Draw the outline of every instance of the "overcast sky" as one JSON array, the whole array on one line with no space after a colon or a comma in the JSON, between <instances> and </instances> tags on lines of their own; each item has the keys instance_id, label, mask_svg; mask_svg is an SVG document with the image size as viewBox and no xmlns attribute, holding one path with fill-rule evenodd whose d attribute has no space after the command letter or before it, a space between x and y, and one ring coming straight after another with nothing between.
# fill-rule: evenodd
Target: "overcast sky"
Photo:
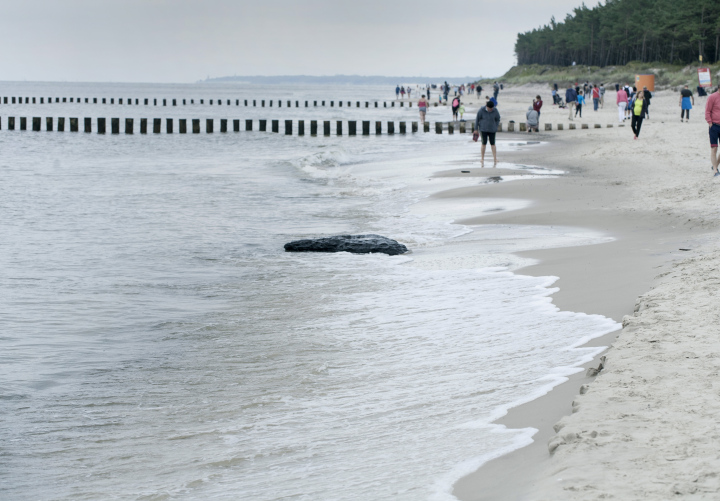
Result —
<instances>
[{"instance_id":1,"label":"overcast sky","mask_svg":"<svg viewBox=\"0 0 720 501\"><path fill-rule=\"evenodd\" d=\"M0 33L5 44L0 52L0 80L159 82L193 82L209 76L248 75L324 75L347 74L401 76L498 76L514 65L514 44L517 33L548 23L552 14L560 21L582 0L250 0L0 0Z\"/></svg>"}]
</instances>

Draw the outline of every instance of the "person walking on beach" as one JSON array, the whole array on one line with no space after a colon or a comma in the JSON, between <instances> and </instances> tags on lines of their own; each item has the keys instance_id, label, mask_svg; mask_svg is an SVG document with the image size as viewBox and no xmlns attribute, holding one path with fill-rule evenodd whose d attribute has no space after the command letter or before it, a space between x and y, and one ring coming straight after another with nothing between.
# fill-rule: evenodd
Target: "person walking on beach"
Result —
<instances>
[{"instance_id":1,"label":"person walking on beach","mask_svg":"<svg viewBox=\"0 0 720 501\"><path fill-rule=\"evenodd\" d=\"M597 111L599 106L600 100L600 90L598 86L592 86L592 96L594 108L594 111Z\"/></svg>"},{"instance_id":2,"label":"person walking on beach","mask_svg":"<svg viewBox=\"0 0 720 501\"><path fill-rule=\"evenodd\" d=\"M640 92L636 94L636 95L631 104L631 110L632 114L631 127L634 134L634 139L637 140L639 136L642 123L647 112L647 102L644 98L644 93Z\"/></svg>"},{"instance_id":3,"label":"person walking on beach","mask_svg":"<svg viewBox=\"0 0 720 501\"><path fill-rule=\"evenodd\" d=\"M649 120L649 107L651 103L652 94L651 93L647 88L645 85L642 92L644 96L644 99L646 103L646 113L645 117Z\"/></svg>"},{"instance_id":4,"label":"person walking on beach","mask_svg":"<svg viewBox=\"0 0 720 501\"><path fill-rule=\"evenodd\" d=\"M404 99L406 92L406 91L404 87L405 86L401 86L400 91L401 95L401 99Z\"/></svg>"},{"instance_id":5,"label":"person walking on beach","mask_svg":"<svg viewBox=\"0 0 720 501\"><path fill-rule=\"evenodd\" d=\"M422 95L422 96L418 101L417 105L419 110L421 124L425 123L426 112L429 105L428 101L425 99L425 95Z\"/></svg>"},{"instance_id":6,"label":"person walking on beach","mask_svg":"<svg viewBox=\"0 0 720 501\"><path fill-rule=\"evenodd\" d=\"M573 88L572 84L568 84L568 87L565 94L566 98L566 104L569 110L569 120L573 120L573 108L576 104L577 100L577 91Z\"/></svg>"},{"instance_id":7,"label":"person walking on beach","mask_svg":"<svg viewBox=\"0 0 720 501\"><path fill-rule=\"evenodd\" d=\"M495 137L501 117L497 109L492 101L488 101L487 104L478 111L475 122L475 130L479 131L482 140L481 153L481 167L484 167L484 161L487 142L489 141L491 146L494 162L494 167L497 167L497 156L495 142ZM474 140L477 140L477 136L474 136Z\"/></svg>"},{"instance_id":8,"label":"person walking on beach","mask_svg":"<svg viewBox=\"0 0 720 501\"><path fill-rule=\"evenodd\" d=\"M396 91L396 100L399 99L400 93L400 87L398 84L396 87L395 93Z\"/></svg>"},{"instance_id":9,"label":"person walking on beach","mask_svg":"<svg viewBox=\"0 0 720 501\"><path fill-rule=\"evenodd\" d=\"M460 121L463 121L463 116L465 112L465 108L463 104L461 102L459 109L458 109Z\"/></svg>"},{"instance_id":10,"label":"person walking on beach","mask_svg":"<svg viewBox=\"0 0 720 501\"><path fill-rule=\"evenodd\" d=\"M482 86L478 84L476 87L476 91L477 97L479 100L482 92Z\"/></svg>"},{"instance_id":11,"label":"person walking on beach","mask_svg":"<svg viewBox=\"0 0 720 501\"><path fill-rule=\"evenodd\" d=\"M580 115L580 118L582 118L582 107L585 102L585 98L583 94L583 90L578 93L577 100L576 108L575 112L575 116Z\"/></svg>"},{"instance_id":12,"label":"person walking on beach","mask_svg":"<svg viewBox=\"0 0 720 501\"><path fill-rule=\"evenodd\" d=\"M618 108L619 123L621 123L625 120L626 116L626 109L628 105L628 97L626 92L624 88L620 88L617 92L617 96L616 101Z\"/></svg>"},{"instance_id":13,"label":"person walking on beach","mask_svg":"<svg viewBox=\"0 0 720 501\"><path fill-rule=\"evenodd\" d=\"M409 85L407 89L407 94L409 101L411 98L411 94L412 90Z\"/></svg>"},{"instance_id":14,"label":"person walking on beach","mask_svg":"<svg viewBox=\"0 0 720 501\"><path fill-rule=\"evenodd\" d=\"M720 172L718 169L719 159L717 154L718 146L718 141L720 137L720 86L709 96L706 102L705 113L705 119L708 124L711 150L711 161L714 174L715 177L720 176Z\"/></svg>"},{"instance_id":15,"label":"person walking on beach","mask_svg":"<svg viewBox=\"0 0 720 501\"><path fill-rule=\"evenodd\" d=\"M603 108L604 108L604 97L606 90L604 86L604 83L601 83L599 90L600 92L600 107Z\"/></svg>"},{"instance_id":16,"label":"person walking on beach","mask_svg":"<svg viewBox=\"0 0 720 501\"><path fill-rule=\"evenodd\" d=\"M493 85L493 97L497 100L500 88L497 82L495 81Z\"/></svg>"},{"instance_id":17,"label":"person walking on beach","mask_svg":"<svg viewBox=\"0 0 720 501\"><path fill-rule=\"evenodd\" d=\"M535 110L533 106L530 106L526 114L527 128L527 132L530 133L533 131L538 132L539 117L539 113Z\"/></svg>"},{"instance_id":18,"label":"person walking on beach","mask_svg":"<svg viewBox=\"0 0 720 501\"><path fill-rule=\"evenodd\" d=\"M687 116L687 120L689 123L690 111L694 104L694 98L693 94L691 90L690 91L687 84L681 91L680 101L681 111L681 122L684 122L685 116Z\"/></svg>"},{"instance_id":19,"label":"person walking on beach","mask_svg":"<svg viewBox=\"0 0 720 501\"><path fill-rule=\"evenodd\" d=\"M458 110L460 106L460 101L459 97L454 97L451 104L452 110L453 121L457 121L458 117Z\"/></svg>"}]
</instances>

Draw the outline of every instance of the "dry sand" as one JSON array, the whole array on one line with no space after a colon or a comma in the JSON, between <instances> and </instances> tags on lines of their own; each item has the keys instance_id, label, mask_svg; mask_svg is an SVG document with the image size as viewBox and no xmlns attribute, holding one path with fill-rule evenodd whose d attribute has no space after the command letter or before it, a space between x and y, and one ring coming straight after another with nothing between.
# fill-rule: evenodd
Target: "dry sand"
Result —
<instances>
[{"instance_id":1,"label":"dry sand","mask_svg":"<svg viewBox=\"0 0 720 501\"><path fill-rule=\"evenodd\" d=\"M541 262L519 273L560 276L554 302L562 309L604 314L624 323L624 330L594 341L594 345L610 344L604 368L597 378L579 374L540 399L512 410L500 423L513 427L531 426L539 430L532 445L491 462L456 484L454 494L463 501L487 499L516 500L668 499L683 495L692 499L720 499L720 434L715 423L720 416L720 343L717 338L720 307L714 296L720 284L719 246L720 179L711 177L707 128L703 119L704 99L697 99L691 123L680 123L677 92L658 91L638 141L633 141L629 125L618 129L614 89L606 94L606 108L594 113L590 105L575 123L603 124L603 128L535 134L504 134L504 138L543 140L549 144L504 155L501 160L563 169L568 173L559 179L533 180L486 185L445 192L437 196L533 199L529 208L461 222L466 223L548 224L602 229L618 239L613 243L590 246L526 252ZM498 100L503 122L524 120L524 111L538 92L545 98L541 122L568 124L567 113L550 105L549 90L530 86L502 91ZM506 170L462 166L470 174L461 174L459 168L438 175L506 175Z\"/></svg>"}]
</instances>

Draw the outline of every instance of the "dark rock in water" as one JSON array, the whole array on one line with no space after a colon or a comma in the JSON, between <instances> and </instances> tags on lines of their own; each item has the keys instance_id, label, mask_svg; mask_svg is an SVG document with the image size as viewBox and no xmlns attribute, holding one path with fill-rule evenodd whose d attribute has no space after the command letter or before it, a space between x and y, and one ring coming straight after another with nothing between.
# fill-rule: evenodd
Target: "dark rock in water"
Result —
<instances>
[{"instance_id":1,"label":"dark rock in water","mask_svg":"<svg viewBox=\"0 0 720 501\"><path fill-rule=\"evenodd\" d=\"M384 253L390 255L395 255L402 254L408 251L406 246L386 237L372 234L364 235L342 235L316 239L307 239L299 240L288 243L284 246L286 252L348 252L361 254L370 253Z\"/></svg>"}]
</instances>

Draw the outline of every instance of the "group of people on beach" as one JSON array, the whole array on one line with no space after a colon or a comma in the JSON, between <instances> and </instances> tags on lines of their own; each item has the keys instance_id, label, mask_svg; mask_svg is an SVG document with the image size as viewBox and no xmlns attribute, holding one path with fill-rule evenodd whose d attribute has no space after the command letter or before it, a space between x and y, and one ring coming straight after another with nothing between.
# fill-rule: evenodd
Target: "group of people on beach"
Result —
<instances>
[{"instance_id":1,"label":"group of people on beach","mask_svg":"<svg viewBox=\"0 0 720 501\"><path fill-rule=\"evenodd\" d=\"M652 94L645 85L639 93L636 87L631 87L627 85L621 88L619 84L615 84L617 93L616 101L618 108L618 118L620 123L629 118L631 119L631 127L634 134L634 139L637 140L639 136L642 123L645 118L649 119L649 108L652 98Z\"/></svg>"},{"instance_id":2,"label":"group of people on beach","mask_svg":"<svg viewBox=\"0 0 720 501\"><path fill-rule=\"evenodd\" d=\"M566 106L569 110L569 120L572 120L579 115L582 119L582 114L583 106L588 103L588 99L592 99L593 108L595 112L604 107L604 98L606 90L604 84L597 85L586 82L581 86L576 83L575 85L569 84L565 92L565 102L563 103L558 91L556 83L552 91L553 99L553 103L562 106ZM573 108L575 112L573 117Z\"/></svg>"}]
</instances>

